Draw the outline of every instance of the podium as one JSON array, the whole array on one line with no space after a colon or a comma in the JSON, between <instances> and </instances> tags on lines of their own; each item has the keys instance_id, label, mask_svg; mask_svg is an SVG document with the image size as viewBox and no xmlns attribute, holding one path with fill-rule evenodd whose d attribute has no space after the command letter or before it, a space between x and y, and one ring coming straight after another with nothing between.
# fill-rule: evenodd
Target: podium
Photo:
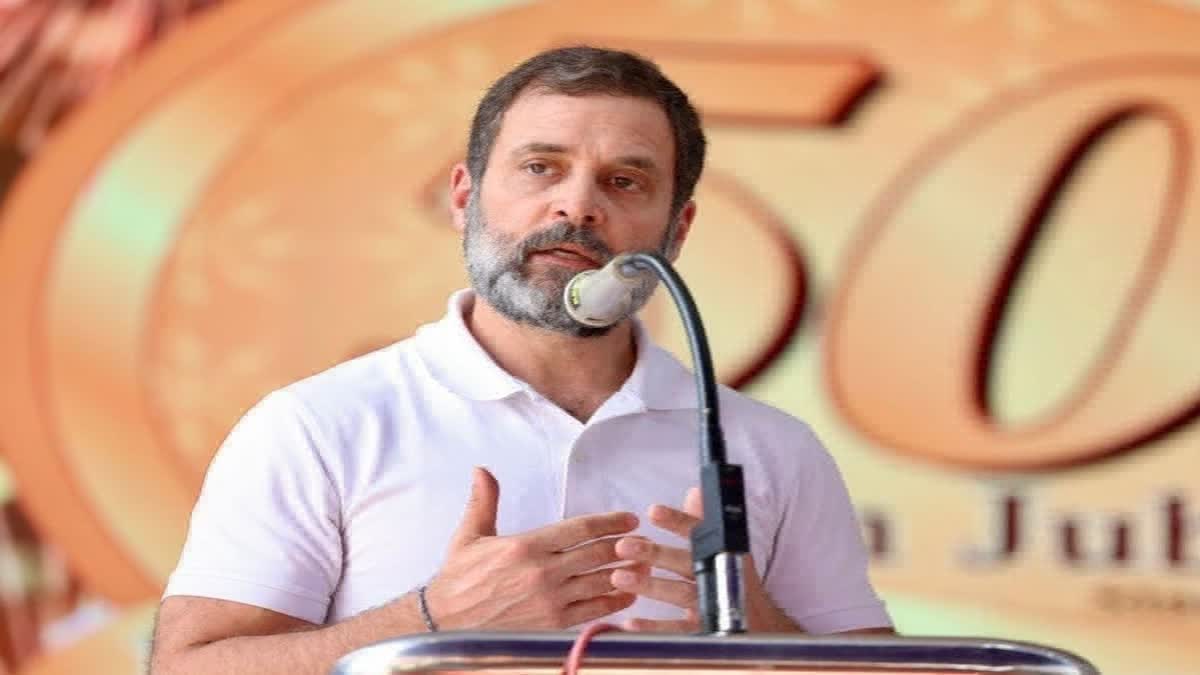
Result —
<instances>
[{"instance_id":1,"label":"podium","mask_svg":"<svg viewBox=\"0 0 1200 675\"><path fill-rule=\"evenodd\" d=\"M603 633L589 641L581 670L598 675L651 675L655 672L725 674L771 671L793 675L861 675L887 673L923 675L1100 675L1094 666L1075 654L1037 644L991 639L928 638L852 635L831 637L773 634L742 634L726 637L632 633ZM573 633L517 633L447 632L402 637L370 645L341 658L332 672L336 675L389 675L399 673L490 673L520 675L559 675L577 636Z\"/></svg>"}]
</instances>

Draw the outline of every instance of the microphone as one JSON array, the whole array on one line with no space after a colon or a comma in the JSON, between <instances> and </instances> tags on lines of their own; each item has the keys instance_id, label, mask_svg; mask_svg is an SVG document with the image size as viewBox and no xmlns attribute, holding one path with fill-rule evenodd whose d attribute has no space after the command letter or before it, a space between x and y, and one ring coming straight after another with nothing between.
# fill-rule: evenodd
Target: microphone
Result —
<instances>
[{"instance_id":1,"label":"microphone","mask_svg":"<svg viewBox=\"0 0 1200 675\"><path fill-rule=\"evenodd\" d=\"M727 461L724 435L720 423L718 386L705 331L692 295L678 273L660 253L634 252L616 256L601 269L584 271L572 278L564 289L564 307L573 319L588 326L604 327L617 322L627 315L642 284L641 274L649 272L665 284L680 312L692 356L698 396L700 463L700 480L704 510L703 520L691 531L690 543L701 625L705 633L727 635L747 632L744 559L750 548L743 473L740 466Z\"/></svg>"},{"instance_id":2,"label":"microphone","mask_svg":"<svg viewBox=\"0 0 1200 675\"><path fill-rule=\"evenodd\" d=\"M632 261L632 254L619 254L599 269L583 271L573 277L564 288L563 302L568 315L581 324L597 328L611 326L627 316L634 301L635 294L645 283L645 276L653 271L635 266Z\"/></svg>"},{"instance_id":3,"label":"microphone","mask_svg":"<svg viewBox=\"0 0 1200 675\"><path fill-rule=\"evenodd\" d=\"M705 331L693 298L679 274L660 253L633 252L617 255L601 268L582 272L574 276L564 288L564 304L567 312L576 322L593 327L610 326L628 315L648 273L665 283L681 314L692 354L699 401L700 480L704 507L704 518L693 530L690 538L693 567L698 599L698 612L704 632L725 635L747 632L747 622L744 577L744 555L750 551L742 468L726 461L724 434L720 424L718 387Z\"/></svg>"}]
</instances>

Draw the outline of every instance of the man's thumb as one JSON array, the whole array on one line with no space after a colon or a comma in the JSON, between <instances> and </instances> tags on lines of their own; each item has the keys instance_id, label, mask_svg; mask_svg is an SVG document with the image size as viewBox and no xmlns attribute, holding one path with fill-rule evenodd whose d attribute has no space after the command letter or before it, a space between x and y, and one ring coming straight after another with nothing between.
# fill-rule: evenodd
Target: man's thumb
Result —
<instances>
[{"instance_id":1,"label":"man's thumb","mask_svg":"<svg viewBox=\"0 0 1200 675\"><path fill-rule=\"evenodd\" d=\"M496 524L499 496L499 486L494 476L484 467L475 467L472 472L472 486L462 518L454 537L455 546L462 546L483 537L496 535Z\"/></svg>"}]
</instances>

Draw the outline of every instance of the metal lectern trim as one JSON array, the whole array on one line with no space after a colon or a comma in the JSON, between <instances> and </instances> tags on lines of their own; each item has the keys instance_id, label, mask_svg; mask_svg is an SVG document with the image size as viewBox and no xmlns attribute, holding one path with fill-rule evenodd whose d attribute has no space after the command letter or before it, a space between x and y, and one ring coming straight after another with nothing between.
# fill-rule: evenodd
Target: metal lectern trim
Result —
<instances>
[{"instance_id":1,"label":"metal lectern trim","mask_svg":"<svg viewBox=\"0 0 1200 675\"><path fill-rule=\"evenodd\" d=\"M598 635L589 645L586 660L589 668L702 668L707 670L802 669L822 670L834 675L839 671L883 673L927 672L948 673L1002 673L1006 675L1099 675L1099 670L1080 657L1065 651L1031 643L994 639L881 637L877 636L814 637L810 636L746 634L722 637L699 635L662 635L623 633ZM500 633L447 632L401 637L365 647L342 658L332 672L336 675L387 675L448 670L498 670L528 668L553 668L561 666L576 637L574 633Z\"/></svg>"}]
</instances>

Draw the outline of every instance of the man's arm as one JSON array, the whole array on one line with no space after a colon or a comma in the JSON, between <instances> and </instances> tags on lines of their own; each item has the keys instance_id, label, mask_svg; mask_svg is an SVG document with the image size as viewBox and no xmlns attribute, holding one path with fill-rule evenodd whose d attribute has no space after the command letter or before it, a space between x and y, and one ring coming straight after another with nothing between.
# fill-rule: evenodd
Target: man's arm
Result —
<instances>
[{"instance_id":1,"label":"man's arm","mask_svg":"<svg viewBox=\"0 0 1200 675\"><path fill-rule=\"evenodd\" d=\"M392 602L339 623L323 627L274 611L234 602L189 596L175 596L165 599L159 610L150 665L150 675L176 675L199 673L214 675L252 673L267 675L275 673L328 673L339 658L363 646L400 635L425 631L425 627L418 611L414 595L410 593Z\"/></svg>"},{"instance_id":2,"label":"man's arm","mask_svg":"<svg viewBox=\"0 0 1200 675\"><path fill-rule=\"evenodd\" d=\"M471 496L449 548L443 568L428 586L426 597L433 619L444 629L540 630L561 629L603 617L632 605L635 595L614 592L606 566L617 561L613 539L637 528L637 518L627 513L594 514L572 518L518 535L496 536L499 487L491 473L482 468L474 470ZM185 595L172 595L160 607L151 667L152 675L218 675L224 673L328 673L339 657L370 643L427 630L412 592L382 606L325 628L297 618L247 604Z\"/></svg>"}]
</instances>

